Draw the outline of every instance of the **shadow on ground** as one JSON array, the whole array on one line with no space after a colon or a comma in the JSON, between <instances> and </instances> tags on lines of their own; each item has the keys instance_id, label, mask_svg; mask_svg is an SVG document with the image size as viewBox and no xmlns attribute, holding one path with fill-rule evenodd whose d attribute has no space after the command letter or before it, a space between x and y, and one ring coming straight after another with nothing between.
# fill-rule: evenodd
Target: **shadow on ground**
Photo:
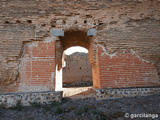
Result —
<instances>
[{"instance_id":1,"label":"shadow on ground","mask_svg":"<svg viewBox=\"0 0 160 120\"><path fill-rule=\"evenodd\" d=\"M83 98L79 99L69 98L63 98L62 103L54 102L48 105L41 105L37 103L32 103L32 107L23 107L20 105L18 105L13 108L8 109L4 109L1 105L0 112L0 120L136 120L136 118L130 119L132 118L124 117L127 113L131 114L138 113L143 113L158 114L159 112L159 117L154 119L155 120L160 120L160 95L151 95L153 96L138 97L128 98L124 98L105 100L97 100L93 97ZM153 119L150 116L149 118L144 118L139 120L149 120Z\"/></svg>"}]
</instances>

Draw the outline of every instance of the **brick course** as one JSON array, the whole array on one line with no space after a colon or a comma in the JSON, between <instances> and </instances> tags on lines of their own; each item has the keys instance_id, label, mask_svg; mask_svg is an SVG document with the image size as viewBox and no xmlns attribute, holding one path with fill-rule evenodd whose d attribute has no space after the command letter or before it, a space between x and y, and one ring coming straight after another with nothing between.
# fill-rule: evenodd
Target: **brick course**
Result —
<instances>
[{"instance_id":1,"label":"brick course","mask_svg":"<svg viewBox=\"0 0 160 120\"><path fill-rule=\"evenodd\" d=\"M41 91L46 90L53 90L55 87L55 41L46 42L38 41L40 42L35 42L26 46L24 53L24 55L22 58L21 65L20 70L21 68L20 75L20 84L23 84L21 85L19 87L19 91L35 91L34 86L37 87L38 87L36 91L41 90ZM28 85L30 89L27 88ZM22 86L23 85L23 88Z\"/></svg>"},{"instance_id":2,"label":"brick course","mask_svg":"<svg viewBox=\"0 0 160 120\"><path fill-rule=\"evenodd\" d=\"M55 83L55 67L58 63L61 68L61 59L63 51L69 47L77 45L87 48L89 51L89 60L92 66L92 70L93 86L96 88L101 88L112 87L116 88L123 87L159 86L160 80L160 44L159 40L160 36L160 0L132 0L92 1L71 1L55 0L54 2L51 0L26 1L20 0L11 1L5 0L0 2L0 92L7 92L28 91L32 89L33 91L46 90L50 90L54 89ZM50 36L51 29L56 29L68 31L68 39L64 37L55 43L45 39ZM87 29L95 28L97 31L97 35L92 37L86 37ZM77 34L70 34L70 30L74 29L78 30ZM103 48L99 46L104 46Z\"/></svg>"},{"instance_id":3,"label":"brick course","mask_svg":"<svg viewBox=\"0 0 160 120\"><path fill-rule=\"evenodd\" d=\"M98 59L99 63L100 79L100 84L99 88L113 88L132 87L153 86L159 86L160 84L159 78L157 74L156 67L155 69L154 65L149 62L144 60L134 53L128 50L120 50L113 54L107 54L105 50L104 52L102 46L98 46Z\"/></svg>"}]
</instances>

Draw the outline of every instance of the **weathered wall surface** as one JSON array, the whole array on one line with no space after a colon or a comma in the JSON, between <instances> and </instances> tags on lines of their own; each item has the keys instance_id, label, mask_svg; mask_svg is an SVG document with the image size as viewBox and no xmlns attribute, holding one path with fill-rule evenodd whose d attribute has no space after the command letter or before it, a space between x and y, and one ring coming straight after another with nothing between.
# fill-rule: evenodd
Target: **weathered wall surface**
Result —
<instances>
[{"instance_id":1,"label":"weathered wall surface","mask_svg":"<svg viewBox=\"0 0 160 120\"><path fill-rule=\"evenodd\" d=\"M79 86L92 85L92 75L91 66L88 59L88 55L87 53L83 53L78 52L74 53L70 55L65 55L65 58L64 59L66 63L66 65L63 69L63 84L67 84L72 86L76 85L74 86Z\"/></svg>"},{"instance_id":2,"label":"weathered wall surface","mask_svg":"<svg viewBox=\"0 0 160 120\"><path fill-rule=\"evenodd\" d=\"M97 54L98 43L99 44L105 47L106 53L110 55L122 50L132 50L136 56L138 55L141 60L147 61L151 68L149 71L150 74L153 69L154 72L151 77L147 81L153 82L151 81L157 81L153 83L159 86L160 80L160 21L160 0L109 0L91 1L79 0L81 1L45 0L47 1L39 0L36 1L30 0L25 1L21 0L4 0L0 2L0 87L1 92L13 91L13 87L20 78L20 69L19 67L22 62L22 54L24 51L24 47L27 42L40 41L44 41L47 36L49 36L51 28L56 29L62 29L67 30L71 28L77 28L81 30L85 30L91 28L97 28L97 35L89 42L92 44L89 48L90 59L92 66L93 76L94 82L94 86L100 87L100 82L99 69L99 63L96 61L100 60ZM147 70L142 76L148 74ZM139 64L138 67L139 68L142 64ZM148 85L154 85L149 83L148 83Z\"/></svg>"},{"instance_id":3,"label":"weathered wall surface","mask_svg":"<svg viewBox=\"0 0 160 120\"><path fill-rule=\"evenodd\" d=\"M100 74L100 87L98 88L114 88L131 87L150 86L159 86L159 76L158 78L156 67L155 69L154 65L135 54L135 52L127 50L118 50L116 53L108 55L102 45L101 47L99 44L98 49L99 68Z\"/></svg>"},{"instance_id":4,"label":"weathered wall surface","mask_svg":"<svg viewBox=\"0 0 160 120\"><path fill-rule=\"evenodd\" d=\"M50 91L44 91L46 92L42 91L44 92L33 92L17 93L1 94L0 95L0 106L4 108L9 108L18 106L16 105L18 104L24 106L32 106L34 104L43 104L41 105L47 104L51 104L53 102L61 102L62 98L62 92L58 91L60 92Z\"/></svg>"},{"instance_id":5,"label":"weathered wall surface","mask_svg":"<svg viewBox=\"0 0 160 120\"><path fill-rule=\"evenodd\" d=\"M42 42L43 41L33 42L25 46L23 55L21 59L21 62L19 67L20 71L18 89L18 91L46 91L53 90L55 85L54 86L55 82L55 42L53 38L47 38Z\"/></svg>"},{"instance_id":6,"label":"weathered wall surface","mask_svg":"<svg viewBox=\"0 0 160 120\"><path fill-rule=\"evenodd\" d=\"M108 98L107 99L126 97L131 97L140 96L144 96L158 94L160 93L160 88L153 88L147 87L149 88L145 88L141 87L143 88L122 88L116 89L118 88L112 89L113 88L109 89L111 88L103 89L96 89L96 98L99 99L104 99Z\"/></svg>"}]
</instances>

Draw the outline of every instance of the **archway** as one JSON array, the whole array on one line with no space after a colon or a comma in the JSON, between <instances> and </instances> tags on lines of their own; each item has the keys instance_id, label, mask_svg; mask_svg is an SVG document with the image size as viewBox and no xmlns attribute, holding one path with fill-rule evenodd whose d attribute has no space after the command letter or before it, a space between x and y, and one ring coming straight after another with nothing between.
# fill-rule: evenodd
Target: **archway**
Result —
<instances>
[{"instance_id":1,"label":"archway","mask_svg":"<svg viewBox=\"0 0 160 120\"><path fill-rule=\"evenodd\" d=\"M92 69L92 65L91 61L92 61L90 56L91 52L91 49L92 37L87 35L87 31L83 30L71 29L72 30L68 30L64 32L64 36L59 37L59 39L60 40L56 41L56 64L57 68L55 69L57 69L56 76L56 87L55 87L57 91L59 90L63 90L63 84L62 80L66 80L61 76L65 76L63 74L63 69L65 66L64 62L65 56L65 51L75 46L79 46L88 51L87 59L89 64L89 62L91 63L90 67L91 65L90 69ZM79 65L79 69L83 69L80 67ZM92 71L91 73L91 79L92 77ZM93 85L93 83L90 84ZM79 70L82 71L84 70Z\"/></svg>"},{"instance_id":2,"label":"archway","mask_svg":"<svg viewBox=\"0 0 160 120\"><path fill-rule=\"evenodd\" d=\"M63 88L76 87L84 87L91 86L93 85L92 78L92 72L90 63L88 59L88 50L85 48L78 46L74 46L69 48L64 51L62 60L63 64L62 75Z\"/></svg>"},{"instance_id":3,"label":"archway","mask_svg":"<svg viewBox=\"0 0 160 120\"><path fill-rule=\"evenodd\" d=\"M62 58L64 50L65 50L73 46L80 46L85 48L89 50L89 55L90 53L90 48L92 40L92 36L88 36L87 33L87 31L86 30L72 29L68 29L70 30L66 30L64 33L64 36L59 36L59 39L60 40L56 41L56 63L58 66L58 70L60 70L62 66ZM90 61L90 56L89 59Z\"/></svg>"},{"instance_id":4,"label":"archway","mask_svg":"<svg viewBox=\"0 0 160 120\"><path fill-rule=\"evenodd\" d=\"M48 91L52 90L61 91L62 89L62 64L63 52L67 49L73 46L80 46L86 48L88 51L88 59L91 65L92 71L93 87L96 88L100 88L99 78L99 74L97 58L97 52L96 50L97 48L95 44L92 39L94 39L92 35L88 34L87 30L70 29L65 31L64 30L64 35L60 36L57 35L57 31L54 35L54 31L51 32L51 36L44 39L44 41L37 41L26 44L25 45L23 56L21 60L20 71L20 82L18 83L19 89L19 91Z\"/></svg>"}]
</instances>

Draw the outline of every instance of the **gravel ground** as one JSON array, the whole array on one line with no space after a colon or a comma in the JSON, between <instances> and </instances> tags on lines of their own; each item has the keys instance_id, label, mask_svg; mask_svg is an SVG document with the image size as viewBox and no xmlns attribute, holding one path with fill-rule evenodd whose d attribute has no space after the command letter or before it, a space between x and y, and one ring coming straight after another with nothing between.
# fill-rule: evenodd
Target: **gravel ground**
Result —
<instances>
[{"instance_id":1,"label":"gravel ground","mask_svg":"<svg viewBox=\"0 0 160 120\"><path fill-rule=\"evenodd\" d=\"M52 103L49 105L41 105L37 103L33 103L31 107L22 107L21 105L17 105L16 107L8 109L0 108L0 120L160 120L160 99L160 95L153 95L151 96L142 97L126 98L115 99L105 100L97 100L94 98L73 99L69 98L64 98L61 103ZM140 114L153 114L149 116L149 118L143 117L145 118L133 118L135 113ZM156 119L157 114L159 115Z\"/></svg>"}]
</instances>

